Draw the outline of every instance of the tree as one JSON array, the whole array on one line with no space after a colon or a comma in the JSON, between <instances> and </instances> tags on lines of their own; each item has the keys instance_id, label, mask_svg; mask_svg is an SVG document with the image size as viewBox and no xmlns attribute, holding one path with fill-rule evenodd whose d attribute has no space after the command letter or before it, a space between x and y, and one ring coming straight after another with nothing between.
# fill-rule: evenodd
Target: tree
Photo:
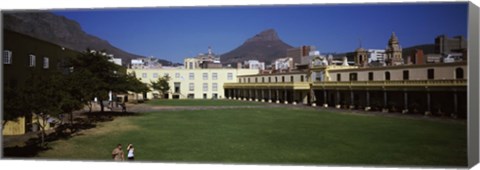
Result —
<instances>
[{"instance_id":1,"label":"tree","mask_svg":"<svg viewBox=\"0 0 480 170\"><path fill-rule=\"evenodd\" d=\"M57 117L62 111L61 107L62 103L62 99L65 97L65 93L63 91L64 88L62 84L63 79L62 75L56 72L50 72L52 73L38 75L32 74L30 78L26 82L25 90L26 98L26 104L24 105L25 109L28 109L30 114L36 118L38 125L41 130L41 142L42 146L45 146L46 127L52 117Z\"/></svg>"},{"instance_id":2,"label":"tree","mask_svg":"<svg viewBox=\"0 0 480 170\"><path fill-rule=\"evenodd\" d=\"M91 102L95 96L98 100L101 108L101 112L105 111L104 110L104 105L103 101L108 99L108 95L110 91L118 90L116 83L120 81L118 80L119 76L119 72L121 67L109 61L107 56L103 54L106 52L97 52L87 49L82 55L73 60L71 65L74 69L73 74L76 74L78 80L82 80L84 85L81 96L83 100L81 101Z\"/></svg>"},{"instance_id":3,"label":"tree","mask_svg":"<svg viewBox=\"0 0 480 170\"><path fill-rule=\"evenodd\" d=\"M7 83L4 87L4 104L4 111L2 123L2 129L4 129L7 122L10 121L16 121L21 117L26 116L29 111L23 106L26 105L25 95L26 96L24 91L23 88L19 87L15 88L8 84Z\"/></svg>"},{"instance_id":4,"label":"tree","mask_svg":"<svg viewBox=\"0 0 480 170\"><path fill-rule=\"evenodd\" d=\"M162 77L159 77L157 81L152 81L150 82L152 89L157 90L161 93L162 97L163 96L168 93L168 92L170 89L169 83L170 77L167 75L166 75Z\"/></svg>"}]
</instances>

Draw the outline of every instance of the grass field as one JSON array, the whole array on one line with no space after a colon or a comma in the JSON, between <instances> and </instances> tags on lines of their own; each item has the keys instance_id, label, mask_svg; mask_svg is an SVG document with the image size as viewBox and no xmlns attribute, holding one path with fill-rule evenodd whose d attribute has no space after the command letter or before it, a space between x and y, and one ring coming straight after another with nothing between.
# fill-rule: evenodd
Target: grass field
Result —
<instances>
[{"instance_id":1,"label":"grass field","mask_svg":"<svg viewBox=\"0 0 480 170\"><path fill-rule=\"evenodd\" d=\"M467 166L467 144L466 125L462 123L442 122L406 119L402 118L324 112L310 109L280 107L278 108L206 110L190 111L168 111L145 113L139 116L123 117L117 118L113 121L99 124L97 128L84 131L82 135L66 140L62 140L51 143L53 149L39 153L38 158L56 159L110 160L110 153L117 143L121 143L125 146L129 143L133 143L136 148L136 161L184 162L227 163L280 164L367 165L398 165L457 166Z\"/></svg>"},{"instance_id":2,"label":"grass field","mask_svg":"<svg viewBox=\"0 0 480 170\"><path fill-rule=\"evenodd\" d=\"M184 99L180 100L156 100L148 101L147 104L155 106L206 106L255 106L264 104L265 103L253 102L246 101L226 100L212 100L192 99Z\"/></svg>"}]
</instances>

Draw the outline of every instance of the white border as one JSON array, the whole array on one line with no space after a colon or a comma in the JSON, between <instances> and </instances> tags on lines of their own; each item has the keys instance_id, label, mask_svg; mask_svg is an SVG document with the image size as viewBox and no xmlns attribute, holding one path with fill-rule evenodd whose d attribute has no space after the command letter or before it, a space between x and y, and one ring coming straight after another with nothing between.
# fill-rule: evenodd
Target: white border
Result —
<instances>
[{"instance_id":1,"label":"white border","mask_svg":"<svg viewBox=\"0 0 480 170\"><path fill-rule=\"evenodd\" d=\"M340 4L351 3L355 4L368 3L404 3L439 2L453 2L450 0L435 0L431 1L417 0L322 0L264 0L228 0L218 1L208 0L204 1L192 0L158 1L152 0L69 0L65 1L53 0L0 0L0 6L1 10L23 9L24 10L38 9L42 10L51 9L77 9L81 8L85 9L100 8L125 8L148 7L202 6L231 6L254 5L268 5L275 4L279 5L296 4ZM249 169L375 169L406 169L402 168L364 167L357 166L353 167L349 167L315 166L289 166L267 165L235 165L213 164L197 164L155 163L120 163L98 162L66 161L44 161L22 160L0 160L0 167L7 170L16 168L37 170L40 169L63 169L83 169L130 169L158 168L165 169ZM476 75L478 79L478 73L469 75ZM424 170L433 168L420 168ZM421 169L419 168L406 168L409 169ZM474 169L480 169L478 165ZM478 68L480 65L474 65ZM464 1L456 1L459 2L466 2Z\"/></svg>"}]
</instances>

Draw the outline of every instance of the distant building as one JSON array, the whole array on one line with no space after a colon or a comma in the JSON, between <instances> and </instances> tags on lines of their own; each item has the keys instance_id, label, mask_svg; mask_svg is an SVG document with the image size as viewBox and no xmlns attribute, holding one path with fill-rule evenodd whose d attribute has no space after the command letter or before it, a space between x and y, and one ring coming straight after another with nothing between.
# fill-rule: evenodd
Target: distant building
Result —
<instances>
[{"instance_id":1,"label":"distant building","mask_svg":"<svg viewBox=\"0 0 480 170\"><path fill-rule=\"evenodd\" d=\"M393 31L392 34L388 42L388 45L385 51L386 55L387 63L389 65L401 65L404 63L402 55L402 49L400 45L397 37Z\"/></svg>"},{"instance_id":2,"label":"distant building","mask_svg":"<svg viewBox=\"0 0 480 170\"><path fill-rule=\"evenodd\" d=\"M419 49L415 49L413 53L412 55L411 53L411 60L412 64L425 64L425 59L424 55L423 50Z\"/></svg>"},{"instance_id":3,"label":"distant building","mask_svg":"<svg viewBox=\"0 0 480 170\"><path fill-rule=\"evenodd\" d=\"M303 58L308 58L309 55L311 51L315 51L315 46L310 46L302 45L304 46L299 46L301 47L287 49L287 58L292 58L294 64L306 64L301 61L304 60L304 61L307 60Z\"/></svg>"},{"instance_id":4,"label":"distant building","mask_svg":"<svg viewBox=\"0 0 480 170\"><path fill-rule=\"evenodd\" d=\"M247 60L249 61L245 61L244 64L244 68L255 69L261 70L265 70L265 64L264 62L260 62L257 60Z\"/></svg>"},{"instance_id":5,"label":"distant building","mask_svg":"<svg viewBox=\"0 0 480 170\"><path fill-rule=\"evenodd\" d=\"M368 63L383 63L385 62L385 58L386 54L385 55L385 50L381 49L367 49L368 59Z\"/></svg>"},{"instance_id":6,"label":"distant building","mask_svg":"<svg viewBox=\"0 0 480 170\"><path fill-rule=\"evenodd\" d=\"M114 55L112 54L108 54L107 56L109 61L116 64L120 66L122 65L122 59L120 58L114 58Z\"/></svg>"},{"instance_id":7,"label":"distant building","mask_svg":"<svg viewBox=\"0 0 480 170\"><path fill-rule=\"evenodd\" d=\"M209 68L222 68L222 65L220 61L220 58L215 55L212 51L211 47L208 47L208 51L207 54L205 54L201 53L197 56L193 58L185 58L184 61L184 65L186 69L197 69L204 68L202 69Z\"/></svg>"},{"instance_id":8,"label":"distant building","mask_svg":"<svg viewBox=\"0 0 480 170\"><path fill-rule=\"evenodd\" d=\"M294 66L293 59L288 57L284 58L282 58L278 59L273 62L273 69L278 72L284 72L292 70Z\"/></svg>"},{"instance_id":9,"label":"distant building","mask_svg":"<svg viewBox=\"0 0 480 170\"><path fill-rule=\"evenodd\" d=\"M445 35L440 35L435 38L435 53L446 55L450 53L462 53L463 50L467 48L467 42L463 36L456 36L452 38L449 38Z\"/></svg>"},{"instance_id":10,"label":"distant building","mask_svg":"<svg viewBox=\"0 0 480 170\"><path fill-rule=\"evenodd\" d=\"M162 68L162 67L161 63L159 63L157 58L150 57L148 58L144 58L132 59L131 62L130 68L135 69L155 69Z\"/></svg>"}]
</instances>

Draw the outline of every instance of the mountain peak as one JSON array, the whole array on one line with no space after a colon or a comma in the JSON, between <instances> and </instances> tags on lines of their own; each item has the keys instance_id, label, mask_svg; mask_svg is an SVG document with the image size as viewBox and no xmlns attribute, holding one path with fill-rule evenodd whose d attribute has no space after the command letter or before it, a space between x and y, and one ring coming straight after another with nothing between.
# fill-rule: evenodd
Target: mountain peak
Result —
<instances>
[{"instance_id":1,"label":"mountain peak","mask_svg":"<svg viewBox=\"0 0 480 170\"><path fill-rule=\"evenodd\" d=\"M265 41L273 41L280 40L277 33L274 29L268 29L263 31L251 38L246 41L247 42Z\"/></svg>"},{"instance_id":2,"label":"mountain peak","mask_svg":"<svg viewBox=\"0 0 480 170\"><path fill-rule=\"evenodd\" d=\"M271 63L275 59L286 56L287 49L292 48L292 47L281 40L274 29L267 29L254 36L246 41L240 46L233 50L222 55L221 58L222 62L228 64L233 64L239 62L243 62L247 60L251 60L253 59L261 61L267 64Z\"/></svg>"}]
</instances>

